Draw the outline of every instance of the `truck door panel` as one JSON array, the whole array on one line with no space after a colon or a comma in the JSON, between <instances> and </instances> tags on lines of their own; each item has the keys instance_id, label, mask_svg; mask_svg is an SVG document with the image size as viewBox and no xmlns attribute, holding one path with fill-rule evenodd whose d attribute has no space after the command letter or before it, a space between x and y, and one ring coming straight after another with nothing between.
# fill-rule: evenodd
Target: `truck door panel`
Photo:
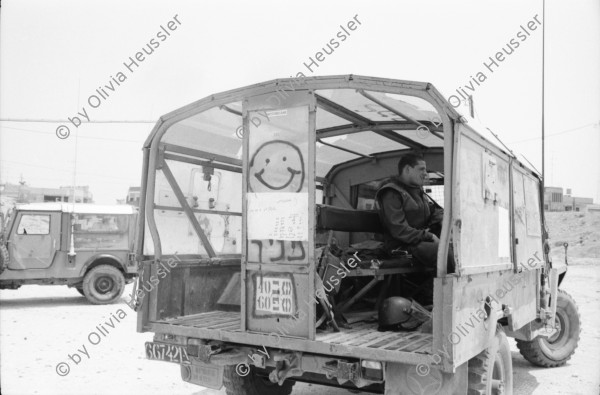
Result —
<instances>
[{"instance_id":1,"label":"truck door panel","mask_svg":"<svg viewBox=\"0 0 600 395\"><path fill-rule=\"evenodd\" d=\"M242 292L243 329L260 332L314 339L314 306L310 297L314 288L314 258L312 252L312 229L314 218L308 214L314 212L314 192L315 188L314 165L314 136L314 119L315 97L306 91L296 91L274 105L273 96L264 95L252 97L244 104L245 160L247 162L244 187L247 218L243 231L246 245L242 262L242 275L245 285Z\"/></svg>"},{"instance_id":2,"label":"truck door panel","mask_svg":"<svg viewBox=\"0 0 600 395\"><path fill-rule=\"evenodd\" d=\"M11 258L8 268L14 270L37 269L43 269L49 267L52 263L56 251L59 247L60 239L60 213L30 213L25 212L19 213L12 231L9 242L9 254Z\"/></svg>"},{"instance_id":3,"label":"truck door panel","mask_svg":"<svg viewBox=\"0 0 600 395\"><path fill-rule=\"evenodd\" d=\"M487 149L464 134L461 137L458 161L458 210L460 219L458 233L460 241L457 250L459 258L460 270L464 273L473 273L504 269L512 267L511 263L509 181L509 165L506 159Z\"/></svg>"},{"instance_id":4,"label":"truck door panel","mask_svg":"<svg viewBox=\"0 0 600 395\"><path fill-rule=\"evenodd\" d=\"M536 181L514 166L512 171L513 177L514 230L516 262L518 271L540 269L543 265L543 253L541 239L541 224L539 204L539 187Z\"/></svg>"}]
</instances>

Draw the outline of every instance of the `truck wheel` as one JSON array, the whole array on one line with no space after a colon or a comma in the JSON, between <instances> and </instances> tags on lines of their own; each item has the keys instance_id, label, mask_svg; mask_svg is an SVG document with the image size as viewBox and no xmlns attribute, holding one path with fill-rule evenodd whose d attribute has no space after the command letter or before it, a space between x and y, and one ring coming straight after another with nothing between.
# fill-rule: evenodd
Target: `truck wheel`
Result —
<instances>
[{"instance_id":1,"label":"truck wheel","mask_svg":"<svg viewBox=\"0 0 600 395\"><path fill-rule=\"evenodd\" d=\"M123 274L117 269L109 265L99 265L88 271L84 278L82 286L84 294L88 301L94 304L108 304L117 301L121 296L125 287L125 282Z\"/></svg>"},{"instance_id":2,"label":"truck wheel","mask_svg":"<svg viewBox=\"0 0 600 395\"><path fill-rule=\"evenodd\" d=\"M539 336L530 341L517 340L517 346L522 356L532 364L542 367L556 367L564 365L571 357L577 348L580 336L580 316L577 305L574 300L569 294L562 290L558 290L557 305L555 320L558 331L550 337Z\"/></svg>"},{"instance_id":3,"label":"truck wheel","mask_svg":"<svg viewBox=\"0 0 600 395\"><path fill-rule=\"evenodd\" d=\"M0 244L0 275L4 272L8 265L9 261L9 254L7 248L2 244Z\"/></svg>"},{"instance_id":4,"label":"truck wheel","mask_svg":"<svg viewBox=\"0 0 600 395\"><path fill-rule=\"evenodd\" d=\"M276 383L272 383L268 378L257 376L254 367L250 366L250 371L245 377L237 373L236 366L226 366L224 370L223 380L227 395L290 395L295 382L287 380L281 386Z\"/></svg>"},{"instance_id":5,"label":"truck wheel","mask_svg":"<svg viewBox=\"0 0 600 395\"><path fill-rule=\"evenodd\" d=\"M510 348L507 338L503 330L499 328L492 342L488 348L468 361L468 395L488 395L497 394L512 395L513 391L513 381L512 362Z\"/></svg>"}]
</instances>

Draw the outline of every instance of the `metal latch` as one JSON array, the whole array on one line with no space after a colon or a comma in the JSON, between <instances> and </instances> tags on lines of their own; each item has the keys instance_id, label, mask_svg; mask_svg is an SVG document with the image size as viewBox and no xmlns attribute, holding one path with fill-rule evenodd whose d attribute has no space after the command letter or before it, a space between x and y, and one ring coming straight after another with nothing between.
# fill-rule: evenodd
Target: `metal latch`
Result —
<instances>
[{"instance_id":1,"label":"metal latch","mask_svg":"<svg viewBox=\"0 0 600 395\"><path fill-rule=\"evenodd\" d=\"M197 345L198 349L198 359L199 359L204 362L209 362L210 358L212 355L220 353L222 350L221 345L209 344L207 345Z\"/></svg>"},{"instance_id":2,"label":"metal latch","mask_svg":"<svg viewBox=\"0 0 600 395\"><path fill-rule=\"evenodd\" d=\"M335 377L339 379L352 381L359 378L359 373L358 363L353 363L347 362L340 360L332 361L325 364L324 369L326 373L327 378L331 378Z\"/></svg>"}]
</instances>

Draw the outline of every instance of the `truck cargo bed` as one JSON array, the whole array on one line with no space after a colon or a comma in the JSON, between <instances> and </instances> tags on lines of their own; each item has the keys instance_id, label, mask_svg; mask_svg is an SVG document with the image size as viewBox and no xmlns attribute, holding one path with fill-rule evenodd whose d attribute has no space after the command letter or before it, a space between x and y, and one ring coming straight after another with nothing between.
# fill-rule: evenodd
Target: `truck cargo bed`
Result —
<instances>
[{"instance_id":1,"label":"truck cargo bed","mask_svg":"<svg viewBox=\"0 0 600 395\"><path fill-rule=\"evenodd\" d=\"M281 336L281 342L280 347L293 350L340 356L353 356L360 355L364 358L370 358L384 361L414 363L427 363L431 362L432 335L427 333L413 332L377 332L377 323L360 322L353 325L351 329L343 329L339 332L325 331L318 331L315 341ZM240 312L214 311L155 322L151 324L153 331L169 333L205 339L211 339L258 346L277 347L274 343L277 337L266 334L241 331Z\"/></svg>"}]
</instances>

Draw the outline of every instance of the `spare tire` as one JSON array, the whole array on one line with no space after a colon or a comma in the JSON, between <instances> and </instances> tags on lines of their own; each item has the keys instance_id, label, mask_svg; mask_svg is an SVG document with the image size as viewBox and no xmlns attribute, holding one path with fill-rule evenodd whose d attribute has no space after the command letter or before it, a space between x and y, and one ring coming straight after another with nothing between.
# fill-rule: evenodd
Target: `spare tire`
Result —
<instances>
[{"instance_id":1,"label":"spare tire","mask_svg":"<svg viewBox=\"0 0 600 395\"><path fill-rule=\"evenodd\" d=\"M0 244L0 273L1 275L8 266L9 260L9 254L7 249L5 245L4 244Z\"/></svg>"}]
</instances>

